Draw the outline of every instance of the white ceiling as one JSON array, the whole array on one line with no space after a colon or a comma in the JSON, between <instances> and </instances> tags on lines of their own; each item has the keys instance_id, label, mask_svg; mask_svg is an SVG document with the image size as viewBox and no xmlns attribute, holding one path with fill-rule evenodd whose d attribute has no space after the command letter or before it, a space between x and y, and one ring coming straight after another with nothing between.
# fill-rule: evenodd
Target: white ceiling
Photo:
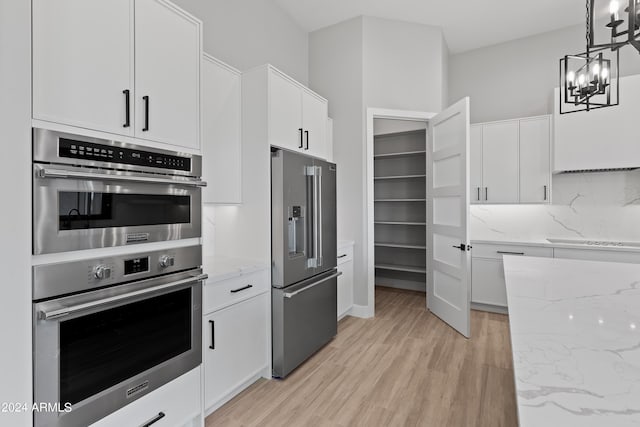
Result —
<instances>
[{"instance_id":1,"label":"white ceiling","mask_svg":"<svg viewBox=\"0 0 640 427\"><path fill-rule=\"evenodd\" d=\"M310 32L357 16L364 15L438 26L442 28L451 52L457 53L549 31L585 22L585 0L387 0L273 0L278 4L303 28Z\"/></svg>"}]
</instances>

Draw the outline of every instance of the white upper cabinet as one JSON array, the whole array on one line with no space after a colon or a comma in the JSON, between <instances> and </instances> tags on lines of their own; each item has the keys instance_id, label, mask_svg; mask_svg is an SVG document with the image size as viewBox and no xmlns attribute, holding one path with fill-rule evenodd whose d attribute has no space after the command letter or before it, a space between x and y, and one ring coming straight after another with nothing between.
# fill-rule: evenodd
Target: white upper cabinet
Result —
<instances>
[{"instance_id":1,"label":"white upper cabinet","mask_svg":"<svg viewBox=\"0 0 640 427\"><path fill-rule=\"evenodd\" d=\"M550 116L535 117L472 125L470 134L471 150L470 169L471 203L549 203L551 194L550 177Z\"/></svg>"},{"instance_id":2,"label":"white upper cabinet","mask_svg":"<svg viewBox=\"0 0 640 427\"><path fill-rule=\"evenodd\" d=\"M241 157L241 103L242 99L241 86L241 72L221 62L210 56L204 55L202 65L202 107L203 127L202 144L203 166L203 178L209 185L203 189L203 203L238 204L242 202L241 191L242 184L241 179L242 172Z\"/></svg>"},{"instance_id":3,"label":"white upper cabinet","mask_svg":"<svg viewBox=\"0 0 640 427\"><path fill-rule=\"evenodd\" d=\"M272 67L267 67L268 71L269 92L268 97L269 112L268 116L269 138L270 145L276 146L322 158L326 158L328 106L327 101L308 89Z\"/></svg>"},{"instance_id":4,"label":"white upper cabinet","mask_svg":"<svg viewBox=\"0 0 640 427\"><path fill-rule=\"evenodd\" d=\"M484 191L484 200L488 203L516 203L518 199L518 121L508 121L488 124L483 127L483 136L482 140L483 148L483 167L482 172Z\"/></svg>"},{"instance_id":5,"label":"white upper cabinet","mask_svg":"<svg viewBox=\"0 0 640 427\"><path fill-rule=\"evenodd\" d=\"M304 130L302 124L302 106L301 89L286 77L277 72L272 71L269 76L270 86L269 111L269 138L271 145L278 146L292 150L298 150L303 149L304 139Z\"/></svg>"},{"instance_id":6,"label":"white upper cabinet","mask_svg":"<svg viewBox=\"0 0 640 427\"><path fill-rule=\"evenodd\" d=\"M184 147L196 150L200 149L200 94L201 22L165 0L33 0L33 118L42 120Z\"/></svg>"},{"instance_id":7,"label":"white upper cabinet","mask_svg":"<svg viewBox=\"0 0 640 427\"><path fill-rule=\"evenodd\" d=\"M553 168L554 172L582 170L591 170L617 168L631 168L640 167L640 146L637 142L638 136L638 119L640 115L640 75L634 75L620 78L620 105L584 112L580 112L560 115L558 109L558 88L555 89L554 142L554 155Z\"/></svg>"},{"instance_id":8,"label":"white upper cabinet","mask_svg":"<svg viewBox=\"0 0 640 427\"><path fill-rule=\"evenodd\" d=\"M484 192L482 180L482 162L483 158L482 153L482 125L472 125L470 128L470 197L471 203L482 203L484 200Z\"/></svg>"},{"instance_id":9,"label":"white upper cabinet","mask_svg":"<svg viewBox=\"0 0 640 427\"><path fill-rule=\"evenodd\" d=\"M172 4L163 0L135 0L136 21L135 34L136 133L136 137L196 149L200 149L200 95L201 23Z\"/></svg>"},{"instance_id":10,"label":"white upper cabinet","mask_svg":"<svg viewBox=\"0 0 640 427\"><path fill-rule=\"evenodd\" d=\"M543 116L534 118L520 120L520 141L519 145L520 153L520 203L543 203L549 201L550 197L550 116Z\"/></svg>"},{"instance_id":11,"label":"white upper cabinet","mask_svg":"<svg viewBox=\"0 0 640 427\"><path fill-rule=\"evenodd\" d=\"M304 149L308 150L308 154L317 157L326 158L328 150L327 149L328 139L326 135L327 131L328 109L327 102L308 90L302 90L302 108L303 116L302 127L304 130Z\"/></svg>"},{"instance_id":12,"label":"white upper cabinet","mask_svg":"<svg viewBox=\"0 0 640 427\"><path fill-rule=\"evenodd\" d=\"M118 134L133 135L132 110L127 118L127 96L132 109L134 85L133 76L133 0L33 0L33 117L37 119Z\"/></svg>"}]
</instances>

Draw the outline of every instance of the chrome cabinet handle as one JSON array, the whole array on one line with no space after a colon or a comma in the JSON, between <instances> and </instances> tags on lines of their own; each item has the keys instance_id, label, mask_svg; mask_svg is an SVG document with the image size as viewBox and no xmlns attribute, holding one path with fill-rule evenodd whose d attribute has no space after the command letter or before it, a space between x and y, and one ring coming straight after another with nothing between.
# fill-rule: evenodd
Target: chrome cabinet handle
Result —
<instances>
[{"instance_id":1,"label":"chrome cabinet handle","mask_svg":"<svg viewBox=\"0 0 640 427\"><path fill-rule=\"evenodd\" d=\"M525 253L524 252L520 252L502 251L497 251L498 254L518 255L525 255Z\"/></svg>"},{"instance_id":2,"label":"chrome cabinet handle","mask_svg":"<svg viewBox=\"0 0 640 427\"><path fill-rule=\"evenodd\" d=\"M156 416L150 420L141 425L141 427L149 427L157 422L166 416L164 412L159 412L157 416Z\"/></svg>"},{"instance_id":3,"label":"chrome cabinet handle","mask_svg":"<svg viewBox=\"0 0 640 427\"><path fill-rule=\"evenodd\" d=\"M342 275L344 273L340 272L336 273L323 279L293 292L283 294L285 298L291 298L318 285L323 283L327 281L338 277Z\"/></svg>"},{"instance_id":4,"label":"chrome cabinet handle","mask_svg":"<svg viewBox=\"0 0 640 427\"><path fill-rule=\"evenodd\" d=\"M303 140L303 128L299 128L300 138L300 144L298 148L302 149L304 145Z\"/></svg>"},{"instance_id":5,"label":"chrome cabinet handle","mask_svg":"<svg viewBox=\"0 0 640 427\"><path fill-rule=\"evenodd\" d=\"M480 187L477 187L477 201L480 201Z\"/></svg>"},{"instance_id":6,"label":"chrome cabinet handle","mask_svg":"<svg viewBox=\"0 0 640 427\"><path fill-rule=\"evenodd\" d=\"M138 182L180 185L202 187L207 187L207 182L190 178L157 178L152 176L130 175L121 175L117 173L97 172L98 171L84 172L61 169L53 169L37 166L36 171L37 177L42 178L77 179L123 181Z\"/></svg>"},{"instance_id":7,"label":"chrome cabinet handle","mask_svg":"<svg viewBox=\"0 0 640 427\"><path fill-rule=\"evenodd\" d=\"M338 259L343 258L347 256L347 254L344 254L337 256Z\"/></svg>"},{"instance_id":8,"label":"chrome cabinet handle","mask_svg":"<svg viewBox=\"0 0 640 427\"><path fill-rule=\"evenodd\" d=\"M305 150L308 150L309 148L309 131L307 130L305 130L306 141L306 145Z\"/></svg>"},{"instance_id":9,"label":"chrome cabinet handle","mask_svg":"<svg viewBox=\"0 0 640 427\"><path fill-rule=\"evenodd\" d=\"M201 274L196 276L165 284L127 293L76 305L48 311L40 311L39 316L41 320L49 320L64 317L74 313L80 312L105 305L129 299L133 297L145 295L166 289L189 283L206 280L209 276L206 274Z\"/></svg>"},{"instance_id":10,"label":"chrome cabinet handle","mask_svg":"<svg viewBox=\"0 0 640 427\"><path fill-rule=\"evenodd\" d=\"M485 201L488 201L488 187L485 187Z\"/></svg>"},{"instance_id":11,"label":"chrome cabinet handle","mask_svg":"<svg viewBox=\"0 0 640 427\"><path fill-rule=\"evenodd\" d=\"M149 96L143 96L143 99L145 107L145 124L142 130L144 132L148 131L149 129Z\"/></svg>"},{"instance_id":12,"label":"chrome cabinet handle","mask_svg":"<svg viewBox=\"0 0 640 427\"><path fill-rule=\"evenodd\" d=\"M123 125L124 128L130 127L130 89L126 89L122 91L125 96L125 122Z\"/></svg>"},{"instance_id":13,"label":"chrome cabinet handle","mask_svg":"<svg viewBox=\"0 0 640 427\"><path fill-rule=\"evenodd\" d=\"M547 185L544 185L544 199L542 200L546 201L547 199Z\"/></svg>"}]
</instances>

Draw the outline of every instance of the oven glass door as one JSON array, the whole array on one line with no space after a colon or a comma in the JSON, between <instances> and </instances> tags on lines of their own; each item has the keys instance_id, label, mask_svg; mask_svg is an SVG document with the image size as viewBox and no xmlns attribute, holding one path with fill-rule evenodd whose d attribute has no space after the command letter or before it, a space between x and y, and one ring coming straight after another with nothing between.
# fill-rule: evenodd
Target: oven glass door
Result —
<instances>
[{"instance_id":1,"label":"oven glass door","mask_svg":"<svg viewBox=\"0 0 640 427\"><path fill-rule=\"evenodd\" d=\"M58 222L59 230L97 229L104 228L140 226L166 224L186 224L190 222L191 216L191 204L190 197L186 195L124 194L98 192L60 191L58 195Z\"/></svg>"},{"instance_id":2,"label":"oven glass door","mask_svg":"<svg viewBox=\"0 0 640 427\"><path fill-rule=\"evenodd\" d=\"M59 349L60 405L67 403L75 404L132 377L190 350L192 346L192 287L184 289L102 311L60 322L59 327Z\"/></svg>"}]
</instances>

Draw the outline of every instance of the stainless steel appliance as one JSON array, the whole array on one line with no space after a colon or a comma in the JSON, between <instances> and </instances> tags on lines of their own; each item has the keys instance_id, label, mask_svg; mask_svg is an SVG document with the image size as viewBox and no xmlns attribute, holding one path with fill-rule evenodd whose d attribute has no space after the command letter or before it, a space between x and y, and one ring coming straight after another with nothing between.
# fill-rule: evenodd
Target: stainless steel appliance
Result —
<instances>
[{"instance_id":1,"label":"stainless steel appliance","mask_svg":"<svg viewBox=\"0 0 640 427\"><path fill-rule=\"evenodd\" d=\"M201 179L201 156L149 148L116 141L110 141L34 128L33 141L33 254L39 254L197 237L201 236L201 187L206 185Z\"/></svg>"},{"instance_id":2,"label":"stainless steel appliance","mask_svg":"<svg viewBox=\"0 0 640 427\"><path fill-rule=\"evenodd\" d=\"M56 427L89 425L198 366L201 362L202 281L207 278L200 268L202 255L200 246L186 247L86 260L33 266L34 401L58 405L59 412L34 412L34 425ZM63 411L71 403L71 412Z\"/></svg>"},{"instance_id":3,"label":"stainless steel appliance","mask_svg":"<svg viewBox=\"0 0 640 427\"><path fill-rule=\"evenodd\" d=\"M272 148L272 326L273 376L283 378L334 337L337 332L337 271L336 210L336 165L314 158L285 150Z\"/></svg>"}]
</instances>

